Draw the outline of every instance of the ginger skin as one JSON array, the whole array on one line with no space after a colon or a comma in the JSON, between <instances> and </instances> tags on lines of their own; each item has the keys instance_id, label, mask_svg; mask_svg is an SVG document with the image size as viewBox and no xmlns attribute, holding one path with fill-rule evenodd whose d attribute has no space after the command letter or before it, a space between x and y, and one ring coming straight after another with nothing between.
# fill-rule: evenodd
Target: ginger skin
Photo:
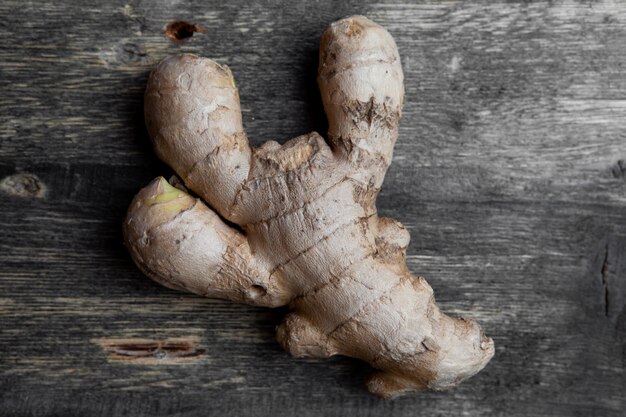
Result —
<instances>
[{"instance_id":1,"label":"ginger skin","mask_svg":"<svg viewBox=\"0 0 626 417\"><path fill-rule=\"evenodd\" d=\"M254 150L249 146L242 124L238 92L228 67L191 55L177 55L164 59L151 74L145 95L145 118L157 155L171 166L198 199L158 178L138 193L130 207L124 225L125 242L138 266L150 277L167 287L258 306L275 307L287 305L292 309L276 332L279 343L295 357L326 357L339 354L364 360L378 370L368 381L368 390L387 399L409 391L448 389L481 370L494 355L494 345L474 321L452 318L440 312L426 279L410 274L404 258L410 235L399 222L377 216L375 201L391 159L403 102L403 76L396 44L388 31L360 15L335 21L322 35L318 81L329 122L328 143L315 131L281 144L271 141ZM222 218L240 226L243 233L227 225Z\"/></svg>"}]
</instances>

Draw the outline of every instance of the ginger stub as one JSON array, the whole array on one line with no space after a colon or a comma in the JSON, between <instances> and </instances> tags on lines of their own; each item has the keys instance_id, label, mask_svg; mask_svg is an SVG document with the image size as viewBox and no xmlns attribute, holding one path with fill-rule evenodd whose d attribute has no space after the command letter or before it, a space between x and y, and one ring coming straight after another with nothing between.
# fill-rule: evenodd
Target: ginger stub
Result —
<instances>
[{"instance_id":1,"label":"ginger stub","mask_svg":"<svg viewBox=\"0 0 626 417\"><path fill-rule=\"evenodd\" d=\"M406 392L428 389L440 390L451 387L480 371L494 355L494 344L474 321L451 318L440 311L426 279L410 274L404 258L410 235L400 223L377 215L375 201L391 159L403 103L403 73L395 41L385 29L360 15L333 22L321 38L318 82L329 123L328 142L314 131L281 144L271 141L258 148L251 148L243 129L238 92L230 69L213 61L188 54L171 56L161 61L150 76L145 96L145 120L157 155L174 169L185 185L176 188L160 177L139 192L130 206L124 225L125 240L134 260L144 273L167 287L258 306L276 307L287 305L292 309L276 332L279 343L295 357L321 357L344 355L364 360L378 370L368 381L369 391L387 398ZM240 228L228 226L224 219Z\"/></svg>"}]
</instances>

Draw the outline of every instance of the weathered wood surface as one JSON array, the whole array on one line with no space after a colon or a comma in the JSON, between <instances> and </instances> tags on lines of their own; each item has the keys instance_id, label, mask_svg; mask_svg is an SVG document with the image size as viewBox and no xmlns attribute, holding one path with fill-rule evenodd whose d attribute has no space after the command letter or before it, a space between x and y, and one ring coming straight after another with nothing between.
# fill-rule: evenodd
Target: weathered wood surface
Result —
<instances>
[{"instance_id":1,"label":"weathered wood surface","mask_svg":"<svg viewBox=\"0 0 626 417\"><path fill-rule=\"evenodd\" d=\"M246 1L65 2L4 0L0 5L0 202L1 216L0 287L1 416L133 415L344 416L349 415L624 416L626 395L626 2L453 3L313 2L250 4ZM187 295L161 288L139 273L121 243L121 221L132 195L156 175L172 173L152 154L142 119L142 95L149 70L162 56L187 50L231 65L240 87L245 124L255 145L271 137L282 141L309 130L326 130L315 80L318 38L325 26L339 17L364 13L389 29L399 45L406 77L406 105L393 164L378 202L381 214L401 220L413 234L408 256L412 270L427 277L445 311L478 319L497 343L497 355L483 372L455 390L383 402L364 390L365 365L345 358L326 360L292 360L274 342L274 329L285 312L251 308ZM166 38L162 27L177 18L200 24L207 31L178 46Z\"/></svg>"}]
</instances>

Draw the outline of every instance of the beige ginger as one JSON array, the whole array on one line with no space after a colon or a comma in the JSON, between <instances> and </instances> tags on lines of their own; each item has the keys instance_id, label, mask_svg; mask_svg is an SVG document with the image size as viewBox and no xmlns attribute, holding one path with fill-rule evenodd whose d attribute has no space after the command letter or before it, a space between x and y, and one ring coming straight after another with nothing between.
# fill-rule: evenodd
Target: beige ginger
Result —
<instances>
[{"instance_id":1,"label":"beige ginger","mask_svg":"<svg viewBox=\"0 0 626 417\"><path fill-rule=\"evenodd\" d=\"M328 143L316 132L299 136L282 145L271 140L258 148L251 149L243 129L238 93L230 69L213 61L188 54L165 58L151 74L145 95L145 120L158 156L172 167L185 184L176 188L160 177L139 192L131 204L124 225L125 241L137 265L149 276L166 287L268 308L289 305L291 311L277 330L278 342L295 357L326 357L340 354L364 360L378 370L368 381L369 391L388 398L407 391L450 388L481 370L494 354L494 345L474 321L452 318L440 312L427 281L410 273L404 259L410 235L400 223L377 215L375 201L391 159L403 102L403 74L395 42L386 30L364 17L354 16L333 23L322 35L318 81L329 122ZM230 227L223 219L241 228Z\"/></svg>"}]
</instances>

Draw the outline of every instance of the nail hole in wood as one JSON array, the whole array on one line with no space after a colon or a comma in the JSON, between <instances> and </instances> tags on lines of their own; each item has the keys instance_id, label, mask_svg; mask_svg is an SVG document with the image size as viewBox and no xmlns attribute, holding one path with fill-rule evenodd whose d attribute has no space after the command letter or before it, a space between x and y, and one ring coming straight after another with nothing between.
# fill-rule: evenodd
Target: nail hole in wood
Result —
<instances>
[{"instance_id":1,"label":"nail hole in wood","mask_svg":"<svg viewBox=\"0 0 626 417\"><path fill-rule=\"evenodd\" d=\"M200 26L196 24L190 23L183 21L173 21L166 26L165 31L166 35L173 43L177 44L181 44L185 42L190 38L191 38L195 32L202 33L206 32L206 30Z\"/></svg>"}]
</instances>

